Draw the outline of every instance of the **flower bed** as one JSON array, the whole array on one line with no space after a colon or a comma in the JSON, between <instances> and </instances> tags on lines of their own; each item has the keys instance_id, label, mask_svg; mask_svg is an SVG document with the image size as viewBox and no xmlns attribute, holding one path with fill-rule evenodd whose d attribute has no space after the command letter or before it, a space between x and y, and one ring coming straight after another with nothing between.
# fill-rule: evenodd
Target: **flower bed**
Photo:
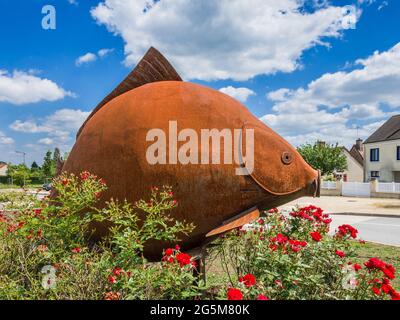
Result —
<instances>
[{"instance_id":1,"label":"flower bed","mask_svg":"<svg viewBox=\"0 0 400 320\"><path fill-rule=\"evenodd\" d=\"M101 210L96 209L96 205L107 187L105 181L86 171L78 176L64 174L53 181L56 197L39 201L31 198L18 199L18 209L10 196L2 195L4 201L12 204L13 210L0 212L0 299L104 299L109 300L132 299L228 299L232 300L251 299L265 300L274 299L399 299L399 295L391 284L397 273L393 266L377 258L368 259L362 263L356 262L352 243L358 236L357 230L348 225L340 226L334 236L328 236L331 219L319 208L313 207L297 208L288 216L283 216L275 209L265 212L266 216L250 226L234 230L220 237L210 249L210 259L217 258L224 273L217 283L203 283L198 276L198 264L177 245L167 248L161 261L157 263L150 263L142 256L147 241L164 241L168 243L179 243L179 237L183 234L188 234L196 227L183 221L175 221L169 214L178 204L170 188L153 187L149 190L150 198L133 204L112 200ZM88 240L92 220L112 222L109 236L100 243L94 243Z\"/></svg>"}]
</instances>

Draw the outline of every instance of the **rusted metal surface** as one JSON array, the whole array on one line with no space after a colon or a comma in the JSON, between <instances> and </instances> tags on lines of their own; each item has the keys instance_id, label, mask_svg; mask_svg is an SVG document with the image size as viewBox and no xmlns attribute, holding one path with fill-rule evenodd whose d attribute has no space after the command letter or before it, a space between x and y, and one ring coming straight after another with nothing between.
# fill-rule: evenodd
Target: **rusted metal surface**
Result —
<instances>
[{"instance_id":1,"label":"rusted metal surface","mask_svg":"<svg viewBox=\"0 0 400 320\"><path fill-rule=\"evenodd\" d=\"M225 222L224 222L222 226L211 231L206 235L206 237L210 237L224 233L228 231L242 226L256 220L256 219L260 217L260 213L258 208L254 207L244 212L244 213L234 217Z\"/></svg>"},{"instance_id":2,"label":"rusted metal surface","mask_svg":"<svg viewBox=\"0 0 400 320\"><path fill-rule=\"evenodd\" d=\"M305 195L316 196L319 191L319 173L308 165L292 146L248 111L243 105L234 99L218 91L196 84L179 81L153 81L114 97L92 114L84 126L62 170L77 174L85 170L92 172L105 179L109 188L102 198L101 205L112 197L133 202L139 199L148 197L150 186L171 185L179 205L171 213L176 219L194 223L197 227L190 236L184 237L181 245L184 251L200 246L211 239L205 236L218 234L221 227L225 233L230 227L237 227L249 221L248 217L254 218L258 210L268 209L288 202ZM146 159L146 151L151 143L146 141L146 136L149 130L158 128L169 134L169 121L177 121L178 130L190 128L199 133L203 129L254 129L254 170L250 175L244 176L236 175L237 164L176 164L150 165ZM167 244L153 241L146 246L145 254L150 260L157 259ZM95 236L100 237L108 232L109 224L95 224ZM255 206L248 216L242 214ZM146 60L151 66L154 61ZM228 225L226 221L235 218ZM167 155L170 150L167 144Z\"/></svg>"},{"instance_id":3,"label":"rusted metal surface","mask_svg":"<svg viewBox=\"0 0 400 320\"><path fill-rule=\"evenodd\" d=\"M145 55L130 74L108 95L97 105L78 131L77 138L86 124L91 118L93 115L110 101L116 97L126 92L146 84L161 81L182 81L182 79L169 62L157 49L151 47Z\"/></svg>"}]
</instances>

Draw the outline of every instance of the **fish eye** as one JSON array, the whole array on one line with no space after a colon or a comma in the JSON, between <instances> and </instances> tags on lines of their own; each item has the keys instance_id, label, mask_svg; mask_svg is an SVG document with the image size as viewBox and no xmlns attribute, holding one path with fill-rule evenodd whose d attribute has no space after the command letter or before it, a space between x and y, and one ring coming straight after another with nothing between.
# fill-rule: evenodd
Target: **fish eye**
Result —
<instances>
[{"instance_id":1,"label":"fish eye","mask_svg":"<svg viewBox=\"0 0 400 320\"><path fill-rule=\"evenodd\" d=\"M292 153L288 152L283 152L281 158L282 162L286 165L290 165L291 164L293 160L293 156Z\"/></svg>"}]
</instances>

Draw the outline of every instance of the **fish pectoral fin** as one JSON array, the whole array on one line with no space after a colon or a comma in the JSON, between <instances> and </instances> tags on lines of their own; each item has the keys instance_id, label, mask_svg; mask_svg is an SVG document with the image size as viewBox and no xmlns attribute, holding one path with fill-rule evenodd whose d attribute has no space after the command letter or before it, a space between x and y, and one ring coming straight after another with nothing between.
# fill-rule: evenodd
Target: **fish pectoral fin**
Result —
<instances>
[{"instance_id":1,"label":"fish pectoral fin","mask_svg":"<svg viewBox=\"0 0 400 320\"><path fill-rule=\"evenodd\" d=\"M79 136L85 125L91 117L110 101L126 92L149 83L165 81L182 81L182 79L168 60L155 48L151 47L129 75L108 95L96 106L85 122L78 131L77 137Z\"/></svg>"},{"instance_id":2,"label":"fish pectoral fin","mask_svg":"<svg viewBox=\"0 0 400 320\"><path fill-rule=\"evenodd\" d=\"M206 237L209 237L224 233L230 230L240 227L253 221L259 218L260 217L260 213L257 207L254 207L250 209L245 211L234 217L224 222L223 225L215 229L214 229L207 234Z\"/></svg>"}]
</instances>

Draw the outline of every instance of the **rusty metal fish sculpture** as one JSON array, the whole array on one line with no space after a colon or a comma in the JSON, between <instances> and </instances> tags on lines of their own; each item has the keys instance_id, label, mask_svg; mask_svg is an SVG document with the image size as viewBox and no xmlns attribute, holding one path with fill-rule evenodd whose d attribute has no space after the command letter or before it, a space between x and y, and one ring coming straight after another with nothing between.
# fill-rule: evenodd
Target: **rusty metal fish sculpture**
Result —
<instances>
[{"instance_id":1,"label":"rusty metal fish sculpture","mask_svg":"<svg viewBox=\"0 0 400 320\"><path fill-rule=\"evenodd\" d=\"M86 170L106 179L109 188L101 200L113 198L132 202L148 196L149 186L171 185L180 205L171 212L175 219L194 223L196 227L191 235L182 239L182 249L187 250L198 247L218 235L258 218L261 210L273 208L303 196L319 196L320 180L319 172L310 167L289 143L253 115L238 101L218 91L196 84L183 81L168 61L156 49L151 48L126 79L97 106L78 132L77 140L62 170L76 174ZM145 255L150 260L159 258L166 244L155 242L145 248ZM108 232L108 224L96 224L95 236L100 237ZM220 154L215 155L214 145L219 147ZM217 140L209 132L217 133ZM254 156L250 162L250 152Z\"/></svg>"}]
</instances>

